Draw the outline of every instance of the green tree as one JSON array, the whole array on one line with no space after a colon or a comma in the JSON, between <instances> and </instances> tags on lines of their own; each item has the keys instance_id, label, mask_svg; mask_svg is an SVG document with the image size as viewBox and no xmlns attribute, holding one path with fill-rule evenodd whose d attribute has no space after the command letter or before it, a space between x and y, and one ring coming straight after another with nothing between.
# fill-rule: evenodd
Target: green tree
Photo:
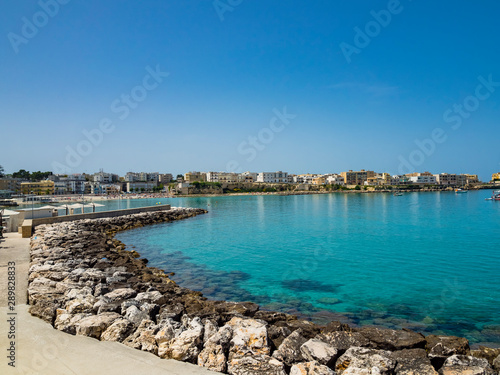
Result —
<instances>
[{"instance_id":1,"label":"green tree","mask_svg":"<svg viewBox=\"0 0 500 375\"><path fill-rule=\"evenodd\" d=\"M5 173L4 175L4 170L3 166L0 165L0 177L4 177Z\"/></svg>"},{"instance_id":2,"label":"green tree","mask_svg":"<svg viewBox=\"0 0 500 375\"><path fill-rule=\"evenodd\" d=\"M16 178L20 178L24 179L29 180L31 176L29 171L27 171L23 169L22 169L17 172L14 172L12 175L12 177Z\"/></svg>"}]
</instances>

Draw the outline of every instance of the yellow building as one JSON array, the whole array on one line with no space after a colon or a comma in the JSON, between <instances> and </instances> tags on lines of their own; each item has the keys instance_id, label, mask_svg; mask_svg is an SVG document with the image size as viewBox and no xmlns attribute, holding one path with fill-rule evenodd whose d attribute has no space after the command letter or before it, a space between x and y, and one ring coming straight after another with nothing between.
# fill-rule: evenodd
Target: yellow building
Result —
<instances>
[{"instance_id":1,"label":"yellow building","mask_svg":"<svg viewBox=\"0 0 500 375\"><path fill-rule=\"evenodd\" d=\"M347 172L341 172L341 175L344 179L344 183L347 185L364 185L364 181L368 181L368 177L369 178L375 177L375 172L373 171L367 171L363 169L360 171L353 171L351 170Z\"/></svg>"},{"instance_id":2,"label":"yellow building","mask_svg":"<svg viewBox=\"0 0 500 375\"><path fill-rule=\"evenodd\" d=\"M500 183L500 172L492 174L492 181L495 182Z\"/></svg>"},{"instance_id":3,"label":"yellow building","mask_svg":"<svg viewBox=\"0 0 500 375\"><path fill-rule=\"evenodd\" d=\"M25 182L21 183L21 193L24 194L48 195L54 195L54 185L55 185L53 181L45 180L46 181L32 182Z\"/></svg>"},{"instance_id":4,"label":"yellow building","mask_svg":"<svg viewBox=\"0 0 500 375\"><path fill-rule=\"evenodd\" d=\"M326 183L326 177L324 176L317 176L312 179L312 185L325 185Z\"/></svg>"},{"instance_id":5,"label":"yellow building","mask_svg":"<svg viewBox=\"0 0 500 375\"><path fill-rule=\"evenodd\" d=\"M189 172L185 174L184 178L185 182L189 182L188 183L197 181L198 182L205 182L206 180L206 173L198 172Z\"/></svg>"}]
</instances>

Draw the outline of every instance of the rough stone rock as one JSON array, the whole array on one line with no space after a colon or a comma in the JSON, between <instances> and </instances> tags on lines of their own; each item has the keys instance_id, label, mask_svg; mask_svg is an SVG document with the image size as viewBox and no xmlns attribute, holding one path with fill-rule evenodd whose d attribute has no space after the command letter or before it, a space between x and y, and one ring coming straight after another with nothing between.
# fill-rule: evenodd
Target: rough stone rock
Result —
<instances>
[{"instance_id":1,"label":"rough stone rock","mask_svg":"<svg viewBox=\"0 0 500 375\"><path fill-rule=\"evenodd\" d=\"M134 305L130 305L126 310L124 316L127 319L137 325L140 325L143 320L149 320L150 317L148 311L145 311L141 309Z\"/></svg>"},{"instance_id":2,"label":"rough stone rock","mask_svg":"<svg viewBox=\"0 0 500 375\"><path fill-rule=\"evenodd\" d=\"M168 342L180 334L182 331L180 328L180 324L170 319L166 319L158 324L159 328L158 332L156 334L155 338L158 345L163 343Z\"/></svg>"},{"instance_id":3,"label":"rough stone rock","mask_svg":"<svg viewBox=\"0 0 500 375\"><path fill-rule=\"evenodd\" d=\"M92 288L91 288L87 286L86 287L80 288L72 288L67 290L64 295L65 300L67 301L75 299L82 299L86 297L86 296L93 295Z\"/></svg>"},{"instance_id":4,"label":"rough stone rock","mask_svg":"<svg viewBox=\"0 0 500 375\"><path fill-rule=\"evenodd\" d=\"M79 335L87 336L99 339L101 335L113 322L122 317L116 313L104 313L102 314L89 316L79 321L76 328L76 334Z\"/></svg>"},{"instance_id":5,"label":"rough stone rock","mask_svg":"<svg viewBox=\"0 0 500 375\"><path fill-rule=\"evenodd\" d=\"M204 343L208 341L211 337L217 333L219 328L216 323L212 322L211 320L207 320L205 323L204 328L204 336L203 341Z\"/></svg>"},{"instance_id":6,"label":"rough stone rock","mask_svg":"<svg viewBox=\"0 0 500 375\"><path fill-rule=\"evenodd\" d=\"M397 364L395 371L395 375L436 375L438 374L435 370L430 361L427 357L427 352L423 349L402 349L404 350L396 351L391 353L391 358L395 360Z\"/></svg>"},{"instance_id":7,"label":"rough stone rock","mask_svg":"<svg viewBox=\"0 0 500 375\"><path fill-rule=\"evenodd\" d=\"M322 333L326 333L340 331L348 331L346 332L352 331L348 324L342 323L338 321L333 321L329 323L322 329Z\"/></svg>"},{"instance_id":8,"label":"rough stone rock","mask_svg":"<svg viewBox=\"0 0 500 375\"><path fill-rule=\"evenodd\" d=\"M130 336L126 338L123 342L127 346L144 351L150 352L154 354L158 354L158 347L155 336L158 328L153 321L144 319L141 323L135 332Z\"/></svg>"},{"instance_id":9,"label":"rough stone rock","mask_svg":"<svg viewBox=\"0 0 500 375\"><path fill-rule=\"evenodd\" d=\"M251 302L227 302L223 301L219 302L215 305L215 311L222 314L229 315L239 315L253 317L259 309L259 305Z\"/></svg>"},{"instance_id":10,"label":"rough stone rock","mask_svg":"<svg viewBox=\"0 0 500 375\"><path fill-rule=\"evenodd\" d=\"M483 358L487 360L490 365L493 365L493 361L500 355L500 348L495 348L497 349L481 346L476 350L471 350L471 355L478 358Z\"/></svg>"},{"instance_id":11,"label":"rough stone rock","mask_svg":"<svg viewBox=\"0 0 500 375\"><path fill-rule=\"evenodd\" d=\"M164 305L166 301L164 296L158 291L149 291L151 292L146 292L138 293L134 300L136 300L140 302L146 302L151 304Z\"/></svg>"},{"instance_id":12,"label":"rough stone rock","mask_svg":"<svg viewBox=\"0 0 500 375\"><path fill-rule=\"evenodd\" d=\"M168 304L161 307L159 313L156 318L158 322L164 319L173 319L178 321L182 315L184 311L184 306L180 303L175 303L169 302Z\"/></svg>"},{"instance_id":13,"label":"rough stone rock","mask_svg":"<svg viewBox=\"0 0 500 375\"><path fill-rule=\"evenodd\" d=\"M134 324L126 319L122 318L116 320L102 333L101 338L102 341L114 341L121 342L125 340L132 332L134 328Z\"/></svg>"},{"instance_id":14,"label":"rough stone rock","mask_svg":"<svg viewBox=\"0 0 500 375\"><path fill-rule=\"evenodd\" d=\"M177 337L167 342L160 344L158 348L158 355L163 358L174 359L187 362L196 363L203 340L204 328L198 316L191 321L187 330L183 332Z\"/></svg>"},{"instance_id":15,"label":"rough stone rock","mask_svg":"<svg viewBox=\"0 0 500 375\"><path fill-rule=\"evenodd\" d=\"M338 374L349 375L369 375L373 374L382 375L391 375L396 366L396 362L391 357L390 352L386 351L367 348L353 347L349 349L337 360L335 369Z\"/></svg>"},{"instance_id":16,"label":"rough stone rock","mask_svg":"<svg viewBox=\"0 0 500 375\"><path fill-rule=\"evenodd\" d=\"M371 343L366 337L361 334L357 332L337 331L332 331L334 332L325 333L318 335L316 338L322 341L326 342L341 352L345 351L351 347L370 347Z\"/></svg>"},{"instance_id":17,"label":"rough stone rock","mask_svg":"<svg viewBox=\"0 0 500 375\"><path fill-rule=\"evenodd\" d=\"M333 366L335 362L338 357L339 351L335 348L329 344L320 340L316 339L310 339L301 346L300 350L302 357L311 362L317 361L320 365Z\"/></svg>"},{"instance_id":18,"label":"rough stone rock","mask_svg":"<svg viewBox=\"0 0 500 375\"><path fill-rule=\"evenodd\" d=\"M290 375L335 375L335 372L328 367L320 364L314 361L309 362L305 362L293 365L290 371Z\"/></svg>"},{"instance_id":19,"label":"rough stone rock","mask_svg":"<svg viewBox=\"0 0 500 375\"><path fill-rule=\"evenodd\" d=\"M95 302L95 297L90 294L83 297L79 297L71 300L67 302L65 306L65 310L67 310L69 314L88 313L92 313Z\"/></svg>"},{"instance_id":20,"label":"rough stone rock","mask_svg":"<svg viewBox=\"0 0 500 375\"><path fill-rule=\"evenodd\" d=\"M53 298L40 298L35 301L31 300L30 302L29 313L34 316L40 318L48 323L53 324L56 314L56 310L60 307L58 303L54 302Z\"/></svg>"},{"instance_id":21,"label":"rough stone rock","mask_svg":"<svg viewBox=\"0 0 500 375\"><path fill-rule=\"evenodd\" d=\"M198 365L209 369L213 371L220 372L225 372L227 368L227 358L225 354L223 346L212 342L208 342L198 356Z\"/></svg>"},{"instance_id":22,"label":"rough stone rock","mask_svg":"<svg viewBox=\"0 0 500 375\"><path fill-rule=\"evenodd\" d=\"M493 366L494 370L500 373L500 355L498 356L494 359L492 363L492 368Z\"/></svg>"},{"instance_id":23,"label":"rough stone rock","mask_svg":"<svg viewBox=\"0 0 500 375\"><path fill-rule=\"evenodd\" d=\"M440 374L447 375L461 374L496 375L494 370L490 366L487 360L483 358L479 358L471 356L463 355L453 355L446 359L442 367L439 372Z\"/></svg>"},{"instance_id":24,"label":"rough stone rock","mask_svg":"<svg viewBox=\"0 0 500 375\"><path fill-rule=\"evenodd\" d=\"M453 366L449 367L442 367L439 371L439 375L490 375L491 373L480 367L473 366L473 367L456 366ZM492 373L495 375L497 374Z\"/></svg>"},{"instance_id":25,"label":"rough stone rock","mask_svg":"<svg viewBox=\"0 0 500 375\"><path fill-rule=\"evenodd\" d=\"M425 337L422 335L413 331L407 330L400 330L384 329L376 327L363 327L356 330L360 333L373 343L374 343L376 348L380 349L393 351L396 350L418 348L424 348L426 343Z\"/></svg>"},{"instance_id":26,"label":"rough stone rock","mask_svg":"<svg viewBox=\"0 0 500 375\"><path fill-rule=\"evenodd\" d=\"M289 336L292 332L291 331L288 327L279 327L272 325L268 327L268 337L269 343L273 349L277 350L277 348L281 345L285 338Z\"/></svg>"},{"instance_id":27,"label":"rough stone rock","mask_svg":"<svg viewBox=\"0 0 500 375\"><path fill-rule=\"evenodd\" d=\"M284 364L276 359L267 355L261 355L233 356L228 363L228 374L233 375L260 375L264 374L269 375L286 375L284 368Z\"/></svg>"},{"instance_id":28,"label":"rough stone rock","mask_svg":"<svg viewBox=\"0 0 500 375\"><path fill-rule=\"evenodd\" d=\"M61 309L57 309L56 314L56 318L54 323L54 327L59 330L70 334L75 335L76 333L76 327L78 322L83 319L91 315L92 314L70 314L65 310Z\"/></svg>"},{"instance_id":29,"label":"rough stone rock","mask_svg":"<svg viewBox=\"0 0 500 375\"><path fill-rule=\"evenodd\" d=\"M226 324L232 328L233 334L230 350L232 354L240 355L244 355L249 352L256 354L270 355L270 349L268 345L266 324L253 319L243 319L238 317L234 317Z\"/></svg>"},{"instance_id":30,"label":"rough stone rock","mask_svg":"<svg viewBox=\"0 0 500 375\"><path fill-rule=\"evenodd\" d=\"M469 344L467 339L454 336L442 336L430 335L426 337L426 350L434 368L439 369L447 358L455 354L462 355L469 355L470 351Z\"/></svg>"},{"instance_id":31,"label":"rough stone rock","mask_svg":"<svg viewBox=\"0 0 500 375\"><path fill-rule=\"evenodd\" d=\"M130 288L119 288L107 293L103 296L108 302L121 301L131 298L136 297L137 293L134 289Z\"/></svg>"},{"instance_id":32,"label":"rough stone rock","mask_svg":"<svg viewBox=\"0 0 500 375\"><path fill-rule=\"evenodd\" d=\"M295 363L303 361L304 359L301 352L301 347L307 340L301 334L301 329L298 329L285 338L279 348L274 352L272 356L285 364L285 365L290 366Z\"/></svg>"}]
</instances>

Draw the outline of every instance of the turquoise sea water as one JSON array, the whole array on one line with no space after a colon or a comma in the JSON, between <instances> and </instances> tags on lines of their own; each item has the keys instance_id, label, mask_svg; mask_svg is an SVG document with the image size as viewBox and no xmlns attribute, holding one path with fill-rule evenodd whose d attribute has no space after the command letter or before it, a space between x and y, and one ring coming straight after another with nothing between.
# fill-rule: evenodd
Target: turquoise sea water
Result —
<instances>
[{"instance_id":1,"label":"turquoise sea water","mask_svg":"<svg viewBox=\"0 0 500 375\"><path fill-rule=\"evenodd\" d=\"M210 213L187 220L147 227L120 233L116 238L134 247L155 266L177 274L172 278L185 287L202 291L208 298L258 302L265 309L279 310L303 315L321 323L330 319L346 319L356 324L375 324L394 328L407 327L426 333L444 333L464 336L473 342L500 343L500 202L484 201L491 191L479 191L461 195L449 192L407 193L399 198L389 194L339 194L292 196L245 196L198 198L179 198L121 202L121 207L154 204L160 201L173 205L207 208ZM107 202L108 208L117 208L118 202Z\"/></svg>"}]
</instances>

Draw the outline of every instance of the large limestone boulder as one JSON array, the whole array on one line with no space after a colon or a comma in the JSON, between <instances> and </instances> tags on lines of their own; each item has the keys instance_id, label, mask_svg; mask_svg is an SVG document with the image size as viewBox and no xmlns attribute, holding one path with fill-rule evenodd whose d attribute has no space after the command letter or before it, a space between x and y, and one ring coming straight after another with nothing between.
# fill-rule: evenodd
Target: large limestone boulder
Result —
<instances>
[{"instance_id":1,"label":"large limestone boulder","mask_svg":"<svg viewBox=\"0 0 500 375\"><path fill-rule=\"evenodd\" d=\"M339 353L338 349L323 341L316 339L310 339L299 348L303 358L304 358L308 361L316 361L320 364L328 366L333 366L338 357Z\"/></svg>"},{"instance_id":2,"label":"large limestone boulder","mask_svg":"<svg viewBox=\"0 0 500 375\"><path fill-rule=\"evenodd\" d=\"M495 359L499 356L500 356L500 348L490 348L482 346L479 346L479 348L475 350L471 350L471 355L478 358L485 358L492 367Z\"/></svg>"},{"instance_id":3,"label":"large limestone boulder","mask_svg":"<svg viewBox=\"0 0 500 375\"><path fill-rule=\"evenodd\" d=\"M453 355L470 355L470 350L468 340L464 338L453 336L442 336L430 335L426 337L426 350L433 365L436 369L439 369L447 358Z\"/></svg>"},{"instance_id":4,"label":"large limestone boulder","mask_svg":"<svg viewBox=\"0 0 500 375\"><path fill-rule=\"evenodd\" d=\"M122 301L131 298L136 297L137 293L134 289L130 288L119 288L107 293L103 296L104 298L107 302Z\"/></svg>"},{"instance_id":5,"label":"large limestone boulder","mask_svg":"<svg viewBox=\"0 0 500 375\"><path fill-rule=\"evenodd\" d=\"M137 349L149 352L154 354L158 354L158 347L155 336L158 328L153 321L144 319L141 323L135 332L124 340L123 343L128 346Z\"/></svg>"},{"instance_id":6,"label":"large limestone boulder","mask_svg":"<svg viewBox=\"0 0 500 375\"><path fill-rule=\"evenodd\" d=\"M56 318L54 323L54 327L59 330L70 334L75 335L76 333L76 328L79 321L91 315L92 314L84 314L86 313L78 314L69 314L66 310L60 309L56 309Z\"/></svg>"},{"instance_id":7,"label":"large limestone boulder","mask_svg":"<svg viewBox=\"0 0 500 375\"><path fill-rule=\"evenodd\" d=\"M187 362L196 363L203 341L204 327L199 317L197 317L190 322L187 330L183 331L179 336L167 342L160 344L158 348L158 355L163 358L174 359Z\"/></svg>"},{"instance_id":8,"label":"large limestone boulder","mask_svg":"<svg viewBox=\"0 0 500 375\"><path fill-rule=\"evenodd\" d=\"M152 291L148 292L144 292L137 294L138 295L134 299L140 302L146 302L152 304L162 305L166 302L165 298L161 292L157 291Z\"/></svg>"},{"instance_id":9,"label":"large limestone boulder","mask_svg":"<svg viewBox=\"0 0 500 375\"><path fill-rule=\"evenodd\" d=\"M492 365L495 371L499 372L500 374L500 355L498 356L493 360Z\"/></svg>"},{"instance_id":10,"label":"large limestone boulder","mask_svg":"<svg viewBox=\"0 0 500 375\"><path fill-rule=\"evenodd\" d=\"M274 358L263 354L258 355L252 355L240 356L236 355L231 358L228 364L228 374L233 375L260 375L264 374L269 375L286 375L283 363Z\"/></svg>"},{"instance_id":11,"label":"large limestone boulder","mask_svg":"<svg viewBox=\"0 0 500 375\"><path fill-rule=\"evenodd\" d=\"M445 360L443 367L439 370L439 374L444 375L467 375L496 375L496 373L490 366L487 360L483 358L477 358L472 356L460 355L453 355Z\"/></svg>"},{"instance_id":12,"label":"large limestone boulder","mask_svg":"<svg viewBox=\"0 0 500 375\"><path fill-rule=\"evenodd\" d=\"M290 371L290 375L335 375L335 372L328 367L320 364L317 362L314 361L310 362L305 362L293 365Z\"/></svg>"},{"instance_id":13,"label":"large limestone boulder","mask_svg":"<svg viewBox=\"0 0 500 375\"><path fill-rule=\"evenodd\" d=\"M76 335L82 335L92 337L98 339L100 339L101 334L117 319L121 318L120 314L114 313L104 313L99 315L93 315L85 318L79 321L76 328Z\"/></svg>"},{"instance_id":14,"label":"large limestone boulder","mask_svg":"<svg viewBox=\"0 0 500 375\"><path fill-rule=\"evenodd\" d=\"M231 328L233 333L230 350L231 354L238 355L245 355L248 353L268 355L270 354L270 348L268 344L266 324L253 319L243 319L238 317L234 317L226 324Z\"/></svg>"},{"instance_id":15,"label":"large limestone boulder","mask_svg":"<svg viewBox=\"0 0 500 375\"><path fill-rule=\"evenodd\" d=\"M219 344L212 342L207 342L203 349L198 356L198 365L209 369L213 371L220 372L226 372L227 366L227 358L223 346Z\"/></svg>"},{"instance_id":16,"label":"large limestone boulder","mask_svg":"<svg viewBox=\"0 0 500 375\"><path fill-rule=\"evenodd\" d=\"M303 361L303 357L301 351L301 346L308 340L301 335L301 329L298 329L285 338L279 348L274 352L272 356L282 362L289 366L295 363Z\"/></svg>"},{"instance_id":17,"label":"large limestone boulder","mask_svg":"<svg viewBox=\"0 0 500 375\"><path fill-rule=\"evenodd\" d=\"M419 348L424 348L426 343L425 336L410 330L400 330L384 329L376 327L362 327L356 331L360 333L370 341L376 345L374 345L377 349L390 350L392 351L397 350Z\"/></svg>"},{"instance_id":18,"label":"large limestone boulder","mask_svg":"<svg viewBox=\"0 0 500 375\"><path fill-rule=\"evenodd\" d=\"M114 341L121 342L125 340L132 332L134 328L134 324L126 319L122 318L116 320L102 333L101 338L102 341Z\"/></svg>"},{"instance_id":19,"label":"large limestone boulder","mask_svg":"<svg viewBox=\"0 0 500 375\"><path fill-rule=\"evenodd\" d=\"M396 351L391 353L391 358L395 360L397 364L395 371L395 375L438 375L427 356L426 350L422 349L403 349L405 350Z\"/></svg>"},{"instance_id":20,"label":"large limestone boulder","mask_svg":"<svg viewBox=\"0 0 500 375\"><path fill-rule=\"evenodd\" d=\"M95 302L95 297L92 295L86 295L71 300L66 303L65 308L70 314L88 313L92 313Z\"/></svg>"},{"instance_id":21,"label":"large limestone boulder","mask_svg":"<svg viewBox=\"0 0 500 375\"><path fill-rule=\"evenodd\" d=\"M349 349L337 360L335 369L338 374L349 375L370 375L374 374L381 375L392 375L397 363L391 357L391 353L387 351L357 347L353 347Z\"/></svg>"},{"instance_id":22,"label":"large limestone boulder","mask_svg":"<svg viewBox=\"0 0 500 375\"><path fill-rule=\"evenodd\" d=\"M205 341L203 349L198 356L198 365L205 367L213 371L224 372L227 370L227 356L226 354L228 350L230 341L232 337L232 327L225 325L227 326L222 327L214 334L213 334ZM205 324L205 330L207 329L207 324ZM207 336L205 331L205 338ZM208 329L213 329L213 327Z\"/></svg>"},{"instance_id":23,"label":"large limestone boulder","mask_svg":"<svg viewBox=\"0 0 500 375\"><path fill-rule=\"evenodd\" d=\"M371 342L367 338L360 333L356 332L344 331L331 331L333 332L323 333L317 336L316 338L329 344L334 348L338 349L342 353L351 347L371 347Z\"/></svg>"}]
</instances>

